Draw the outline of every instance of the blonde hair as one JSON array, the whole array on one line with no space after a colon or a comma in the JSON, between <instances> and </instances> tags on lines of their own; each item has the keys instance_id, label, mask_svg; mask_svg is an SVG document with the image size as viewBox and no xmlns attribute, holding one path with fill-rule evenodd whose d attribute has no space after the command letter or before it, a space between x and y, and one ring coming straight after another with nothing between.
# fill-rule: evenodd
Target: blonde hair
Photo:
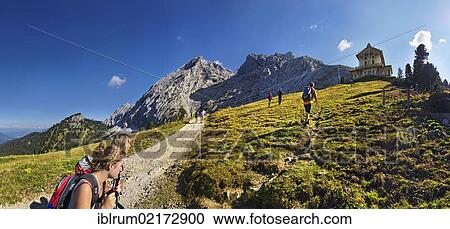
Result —
<instances>
[{"instance_id":1,"label":"blonde hair","mask_svg":"<svg viewBox=\"0 0 450 229\"><path fill-rule=\"evenodd\" d=\"M114 164L123 159L126 155L122 153L121 149L115 145L111 145L106 147L104 143L100 143L98 147L92 152L92 158L93 158L92 162L94 166L95 170L103 170L101 169L109 170L109 166Z\"/></svg>"},{"instance_id":2,"label":"blonde hair","mask_svg":"<svg viewBox=\"0 0 450 229\"><path fill-rule=\"evenodd\" d=\"M127 155L128 155L131 145L131 139L129 135L125 134L118 134L112 139L112 143L111 144L120 148L122 154Z\"/></svg>"}]
</instances>

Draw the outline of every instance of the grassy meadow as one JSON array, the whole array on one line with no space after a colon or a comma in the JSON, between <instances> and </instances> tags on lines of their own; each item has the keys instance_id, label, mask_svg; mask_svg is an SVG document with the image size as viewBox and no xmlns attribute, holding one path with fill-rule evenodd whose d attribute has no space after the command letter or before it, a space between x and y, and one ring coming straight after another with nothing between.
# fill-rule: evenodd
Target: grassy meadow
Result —
<instances>
[{"instance_id":1,"label":"grassy meadow","mask_svg":"<svg viewBox=\"0 0 450 229\"><path fill-rule=\"evenodd\" d=\"M427 94L412 94L411 111L406 115L406 91L392 86L385 80L338 85L318 91L319 102L313 106L313 120L307 128L301 123L304 112L300 93L286 94L281 105L272 103L272 107L267 109L267 101L261 101L234 108L219 110L208 117L201 138L201 148L193 151L182 165L180 174L173 184L188 206L203 208L446 208L450 207L450 178L449 174L450 146L449 129L426 117L425 111Z\"/></svg>"}]
</instances>

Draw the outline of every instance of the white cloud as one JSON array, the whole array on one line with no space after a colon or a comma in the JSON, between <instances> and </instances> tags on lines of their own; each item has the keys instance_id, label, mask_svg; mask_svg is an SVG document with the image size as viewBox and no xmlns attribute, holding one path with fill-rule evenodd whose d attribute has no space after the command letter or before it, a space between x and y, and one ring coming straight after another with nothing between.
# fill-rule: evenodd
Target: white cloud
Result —
<instances>
[{"instance_id":1,"label":"white cloud","mask_svg":"<svg viewBox=\"0 0 450 229\"><path fill-rule=\"evenodd\" d=\"M110 80L109 79L108 85L109 87L114 88L119 88L123 85L125 84L126 80L126 78L122 78L119 76L115 75L114 74Z\"/></svg>"},{"instance_id":2,"label":"white cloud","mask_svg":"<svg viewBox=\"0 0 450 229\"><path fill-rule=\"evenodd\" d=\"M439 38L439 45L444 45L442 44L446 43L446 39L441 38L440 40Z\"/></svg>"},{"instance_id":3,"label":"white cloud","mask_svg":"<svg viewBox=\"0 0 450 229\"><path fill-rule=\"evenodd\" d=\"M342 52L343 51L350 48L352 46L352 42L350 42L345 39L344 39L339 42L341 43L339 43L337 48Z\"/></svg>"},{"instance_id":4,"label":"white cloud","mask_svg":"<svg viewBox=\"0 0 450 229\"><path fill-rule=\"evenodd\" d=\"M178 35L176 38L176 40L180 41L184 38L182 36Z\"/></svg>"},{"instance_id":5,"label":"white cloud","mask_svg":"<svg viewBox=\"0 0 450 229\"><path fill-rule=\"evenodd\" d=\"M309 29L313 30L318 28L318 25L317 24L313 24L309 26Z\"/></svg>"},{"instance_id":6,"label":"white cloud","mask_svg":"<svg viewBox=\"0 0 450 229\"><path fill-rule=\"evenodd\" d=\"M215 64L222 65L222 62L218 60L215 60L214 62Z\"/></svg>"},{"instance_id":7,"label":"white cloud","mask_svg":"<svg viewBox=\"0 0 450 229\"><path fill-rule=\"evenodd\" d=\"M420 30L422 31L417 32L414 37L409 43L412 46L416 48L421 44L424 44L427 50L430 51L432 50L431 33L432 32Z\"/></svg>"}]
</instances>

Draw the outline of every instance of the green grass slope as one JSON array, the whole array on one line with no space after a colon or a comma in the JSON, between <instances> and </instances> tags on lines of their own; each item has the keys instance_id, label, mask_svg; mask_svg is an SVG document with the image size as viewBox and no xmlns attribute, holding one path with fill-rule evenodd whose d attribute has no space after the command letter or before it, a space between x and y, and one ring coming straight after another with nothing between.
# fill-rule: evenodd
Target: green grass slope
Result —
<instances>
[{"instance_id":1,"label":"green grass slope","mask_svg":"<svg viewBox=\"0 0 450 229\"><path fill-rule=\"evenodd\" d=\"M450 151L450 130L425 116L427 94L413 94L410 114L405 114L406 92L392 86L383 80L339 85L318 91L319 103L314 105L312 127L301 126L301 117L305 114L299 92L285 96L282 104L268 108L265 100L234 108L220 110L208 117L201 139L201 148L194 151L183 164L175 185L177 190L189 207L221 208L450 208ZM385 104L383 105L383 90L385 90Z\"/></svg>"}]
</instances>

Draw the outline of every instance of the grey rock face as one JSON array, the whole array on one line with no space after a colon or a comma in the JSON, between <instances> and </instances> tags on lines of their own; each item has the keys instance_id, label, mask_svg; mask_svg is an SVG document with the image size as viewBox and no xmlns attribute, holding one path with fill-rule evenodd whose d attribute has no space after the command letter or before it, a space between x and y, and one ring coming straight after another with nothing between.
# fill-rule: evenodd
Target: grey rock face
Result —
<instances>
[{"instance_id":1,"label":"grey rock face","mask_svg":"<svg viewBox=\"0 0 450 229\"><path fill-rule=\"evenodd\" d=\"M295 57L293 53L289 52L285 54L276 53L272 55L250 54L235 74L229 70L216 63L209 62L201 57L196 57L174 72L159 80L133 105L125 104L112 114L104 123L110 126L128 127L134 130L151 125L165 123L185 114L189 116L198 109L203 108L212 111L225 107L234 107L266 98L270 91L275 96L279 89L284 93L288 93L300 91L311 82L315 82L317 88L325 88L339 83L342 77L346 82L351 79L349 71L350 67L339 65L326 65L321 61L307 56Z\"/></svg>"},{"instance_id":2,"label":"grey rock face","mask_svg":"<svg viewBox=\"0 0 450 229\"><path fill-rule=\"evenodd\" d=\"M74 124L82 122L84 119L83 115L81 113L77 113L75 114L70 116L64 119L63 122L71 123Z\"/></svg>"},{"instance_id":3,"label":"grey rock face","mask_svg":"<svg viewBox=\"0 0 450 229\"><path fill-rule=\"evenodd\" d=\"M108 126L113 126L123 118L124 116L134 105L127 103L125 103L120 107L108 118L104 121L104 124Z\"/></svg>"},{"instance_id":4,"label":"grey rock face","mask_svg":"<svg viewBox=\"0 0 450 229\"><path fill-rule=\"evenodd\" d=\"M200 89L208 87L221 82L231 77L233 72L216 63L208 61L201 57L196 57L184 65L176 71L164 77L154 84L150 88L132 107L124 107L121 111L117 110L112 116L104 121L110 126L116 125L122 127L128 127L133 129L137 129L151 125L164 123L174 119L185 114L189 116L201 105L189 98L191 94Z\"/></svg>"},{"instance_id":5,"label":"grey rock face","mask_svg":"<svg viewBox=\"0 0 450 229\"><path fill-rule=\"evenodd\" d=\"M317 88L323 88L338 84L341 77L346 81L350 80L349 67L334 65L325 65L322 61L306 56L296 58L291 52L285 54L263 55L252 54L248 55L245 61L238 70L235 76L223 82L198 91L191 96L191 99L198 101L206 106L208 110L214 110L225 107L233 107L267 98L270 91L274 97L279 89L284 93L290 93L300 91L311 82L315 83Z\"/></svg>"}]
</instances>

